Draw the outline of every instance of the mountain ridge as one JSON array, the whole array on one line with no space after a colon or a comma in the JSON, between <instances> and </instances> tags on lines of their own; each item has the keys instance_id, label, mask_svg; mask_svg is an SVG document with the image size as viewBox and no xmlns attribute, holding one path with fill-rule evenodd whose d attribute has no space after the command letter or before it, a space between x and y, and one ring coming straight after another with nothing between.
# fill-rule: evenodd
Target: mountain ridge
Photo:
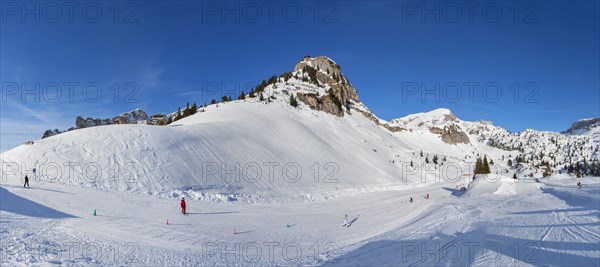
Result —
<instances>
[{"instance_id":1,"label":"mountain ridge","mask_svg":"<svg viewBox=\"0 0 600 267\"><path fill-rule=\"evenodd\" d=\"M421 182L427 169L441 170L451 163L462 167L457 172L458 177L470 177L474 174L470 169L476 160L485 157L493 162L495 172L541 177L546 172L566 172L578 175L599 175L598 153L600 138L529 130L514 134L487 121L468 122L460 120L448 109L437 109L429 112L408 115L388 122L377 118L359 99L355 89L341 72L337 74L327 67L307 67L311 59L305 59L305 66L298 66L296 71L274 78L254 92L254 97L242 97L238 100L217 103L198 109L197 113L179 118L167 126L128 124L83 128L40 140L31 145L23 145L2 153L3 167L6 162L26 167L17 173L27 173L34 166L43 171L44 165L69 166L73 161L80 164L75 170L60 168L54 171L59 183L167 197L183 196L206 201L238 202L303 201L341 197L350 192L416 188L428 183ZM121 180L115 181L111 173L100 172L95 179L89 179L85 167L92 163L99 170L121 170ZM292 99L299 99L298 94L310 95L316 103L300 101L294 107ZM276 177L269 177L264 164L277 164ZM247 175L248 170L256 170L260 179L256 181ZM331 67L335 64L324 58L319 61ZM53 182L52 175L39 178ZM325 101L333 106L322 106ZM319 170L314 178L315 168ZM69 179L62 179L69 173Z\"/></svg>"}]
</instances>

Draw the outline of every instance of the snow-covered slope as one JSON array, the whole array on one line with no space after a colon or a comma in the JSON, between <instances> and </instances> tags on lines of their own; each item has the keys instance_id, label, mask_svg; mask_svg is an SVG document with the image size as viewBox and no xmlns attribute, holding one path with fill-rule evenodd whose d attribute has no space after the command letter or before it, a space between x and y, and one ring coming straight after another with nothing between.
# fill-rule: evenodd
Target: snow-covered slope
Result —
<instances>
[{"instance_id":1,"label":"snow-covered slope","mask_svg":"<svg viewBox=\"0 0 600 267\"><path fill-rule=\"evenodd\" d=\"M600 265L599 182L597 177L578 178L562 172L564 162L597 162L600 143L597 135L569 135L529 130L514 134L487 121L468 122L460 120L447 108L411 115L387 122L378 118L359 99L355 89L334 61L321 57L303 59L292 71L270 81L251 98L208 106L167 126L133 125L110 125L74 130L21 146L1 154L0 215L0 265L35 265L240 266L303 265L376 266L507 266L550 265L595 266ZM492 161L491 173L472 180L474 161L483 156ZM189 216L182 216L178 209L178 197L187 197ZM547 161L555 172L543 180L541 168ZM25 173L31 177L31 189L22 187ZM348 215L351 227L340 228L344 215ZM298 107L289 105L292 99L297 99ZM583 184L582 190L574 186L578 181Z\"/></svg>"},{"instance_id":2,"label":"snow-covered slope","mask_svg":"<svg viewBox=\"0 0 600 267\"><path fill-rule=\"evenodd\" d=\"M409 150L397 142L396 138L358 113L341 117L326 115L306 108L295 110L280 100L266 104L248 100L240 103L228 103L209 106L204 112L180 120L167 127L140 125L112 125L82 129L65 133L38 141L33 146L22 146L3 154L2 161L18 163L29 171L36 166L40 178L67 184L169 196L184 195L200 199L234 201L269 201L273 197L284 196L299 200L330 196L340 190L369 185L386 185L400 182L399 168L389 162L394 153L404 153ZM10 175L8 179L21 179L21 175ZM54 165L61 167L55 170Z\"/></svg>"},{"instance_id":3,"label":"snow-covered slope","mask_svg":"<svg viewBox=\"0 0 600 267\"><path fill-rule=\"evenodd\" d=\"M209 106L194 115L179 120L166 127L142 125L110 125L74 130L2 153L3 169L9 179L19 179L34 168L38 169L37 178L65 184L170 197L186 196L198 199L232 202L270 202L276 198L280 201L299 201L335 197L367 187L376 190L419 186L409 182L420 181L423 168L442 169L444 163L459 163L467 167L458 171L468 176L475 159L486 155L496 163L495 171L508 171L507 161L519 155L526 160L519 170L536 173L543 162L550 162L556 171L566 164L586 160L591 163L597 161L600 142L595 136L574 136L529 130L514 134L485 121L468 122L458 119L448 108L415 114L386 122L376 117L359 99L355 89L334 61L326 57L304 58L293 70L271 81L251 98ZM292 98L299 99L297 109L289 105ZM430 162L434 156L440 158L440 162Z\"/></svg>"},{"instance_id":4,"label":"snow-covered slope","mask_svg":"<svg viewBox=\"0 0 600 267\"><path fill-rule=\"evenodd\" d=\"M598 266L600 262L600 235L599 212L600 180L596 177L584 178L582 189L576 189L575 178L564 175L554 175L537 183L524 179L515 180L508 177L478 177L466 193L461 192L451 183L444 181L409 190L369 192L351 197L295 203L279 203L244 205L188 200L188 216L182 216L178 210L178 200L165 199L149 196L76 187L42 181L33 183L31 189L24 188L16 180L0 185L0 265L5 266L33 265L102 266L288 266L292 265L385 266ZM340 227L346 213L351 223L350 227Z\"/></svg>"},{"instance_id":5,"label":"snow-covered slope","mask_svg":"<svg viewBox=\"0 0 600 267\"><path fill-rule=\"evenodd\" d=\"M586 119L582 119L577 121L568 129L564 132L564 133L572 135L585 135L596 136L600 135L600 118L588 118Z\"/></svg>"}]
</instances>

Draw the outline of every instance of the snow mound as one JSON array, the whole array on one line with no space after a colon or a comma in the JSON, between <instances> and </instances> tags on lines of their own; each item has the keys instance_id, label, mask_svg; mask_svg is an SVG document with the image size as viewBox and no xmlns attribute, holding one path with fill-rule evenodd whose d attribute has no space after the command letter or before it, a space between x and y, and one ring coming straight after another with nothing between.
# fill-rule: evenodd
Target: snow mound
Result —
<instances>
[{"instance_id":1,"label":"snow mound","mask_svg":"<svg viewBox=\"0 0 600 267\"><path fill-rule=\"evenodd\" d=\"M397 144L397 138L358 113L339 117L325 114L302 107L295 109L281 100L266 104L249 100L209 106L205 111L180 120L169 126L131 125L112 125L81 129L40 140L31 146L21 146L2 154L2 161L21 166L19 174L9 175L8 179L19 179L34 167L38 169L38 178L64 184L108 190L114 190L168 197L186 196L202 200L228 202L271 202L275 197L283 201L303 201L328 197L341 188L350 193L354 188L401 183L400 166L389 163L394 154L406 149Z\"/></svg>"}]
</instances>

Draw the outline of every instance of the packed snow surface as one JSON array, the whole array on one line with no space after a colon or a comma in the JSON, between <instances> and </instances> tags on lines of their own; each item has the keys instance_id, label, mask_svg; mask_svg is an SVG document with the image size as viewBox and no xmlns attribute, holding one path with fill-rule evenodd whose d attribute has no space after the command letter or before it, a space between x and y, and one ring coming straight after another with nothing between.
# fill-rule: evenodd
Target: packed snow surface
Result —
<instances>
[{"instance_id":1,"label":"packed snow surface","mask_svg":"<svg viewBox=\"0 0 600 267\"><path fill-rule=\"evenodd\" d=\"M3 265L134 265L138 266L159 265L175 266L184 265L248 265L421 266L471 265L480 266L527 266L531 265L578 266L598 266L600 258L599 179L586 177L580 190L576 187L574 178L556 175L536 183L532 180L516 180L506 177L478 177L465 193L458 190L453 183L444 182L434 183L412 190L369 192L342 198L294 203L277 203L244 205L188 200L188 216L179 213L179 200L113 191L103 191L40 181L32 183L32 188L23 188L20 183L9 182L0 186L0 235ZM344 215L348 215L351 227L341 227Z\"/></svg>"},{"instance_id":2,"label":"packed snow surface","mask_svg":"<svg viewBox=\"0 0 600 267\"><path fill-rule=\"evenodd\" d=\"M408 116L389 122L408 130L391 132L356 111L340 117L313 110L304 105L294 109L285 101L290 96L283 90L273 90L274 101L267 103L254 99L211 105L194 115L177 121L168 126L130 125L112 125L74 130L21 146L1 154L2 172L0 183L0 262L3 266L24 265L245 266L285 265L384 266L547 266L600 266L600 178L587 176L580 178L556 172L541 179L541 170L533 164L545 161L560 163L567 156L556 152L566 151L573 158L597 159L598 138L529 131L514 134L485 122L462 122L446 109ZM429 129L454 125L469 136L470 143L450 145ZM520 149L532 157L532 165L507 166L507 161L520 153L510 148L520 143L525 144ZM473 177L474 160L484 155L493 162L490 174ZM182 215L178 206L181 197L187 198L188 216ZM31 188L23 188L24 175L29 175ZM341 227L346 214L351 227ZM316 89L304 84L302 90Z\"/></svg>"}]
</instances>

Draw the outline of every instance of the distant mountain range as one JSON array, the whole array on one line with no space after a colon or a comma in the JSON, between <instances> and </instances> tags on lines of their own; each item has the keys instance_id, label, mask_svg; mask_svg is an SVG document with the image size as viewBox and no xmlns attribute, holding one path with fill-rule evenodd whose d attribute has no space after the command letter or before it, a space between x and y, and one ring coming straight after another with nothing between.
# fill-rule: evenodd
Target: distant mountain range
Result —
<instances>
[{"instance_id":1,"label":"distant mountain range","mask_svg":"<svg viewBox=\"0 0 600 267\"><path fill-rule=\"evenodd\" d=\"M326 57L305 57L291 71L272 77L236 100L215 103L191 112L176 112L165 115L174 121L166 127L132 124L149 118L143 110L127 112L110 119L76 118L76 127L60 135L45 134L44 139L2 153L3 161L24 162L28 166L50 162L91 161L105 168L133 163L137 169L126 176L136 182L127 184L111 182L106 172L99 181L76 180L78 185L169 196L182 195L207 200L257 202L279 197L291 200L326 198L344 191L385 186L416 186L421 180L422 165L438 170L450 163L471 165L484 156L492 162L492 171L522 175L542 176L544 172L571 172L577 176L600 175L599 152L600 145L599 118L580 120L564 133L528 130L514 134L487 121L468 122L460 120L449 109L438 109L387 121L378 118L360 101L357 91L336 62ZM222 171L255 163L260 166L268 162L277 163L276 181L235 179ZM283 167L291 164L302 169L303 178L292 184L282 180ZM327 183L309 176L313 171L316 162L324 179L337 179L336 183ZM75 170L75 177L84 177L84 170ZM462 169L462 175L473 175L472 170ZM267 169L262 168L261 176L267 175ZM206 169L206 163L218 170Z\"/></svg>"}]
</instances>

